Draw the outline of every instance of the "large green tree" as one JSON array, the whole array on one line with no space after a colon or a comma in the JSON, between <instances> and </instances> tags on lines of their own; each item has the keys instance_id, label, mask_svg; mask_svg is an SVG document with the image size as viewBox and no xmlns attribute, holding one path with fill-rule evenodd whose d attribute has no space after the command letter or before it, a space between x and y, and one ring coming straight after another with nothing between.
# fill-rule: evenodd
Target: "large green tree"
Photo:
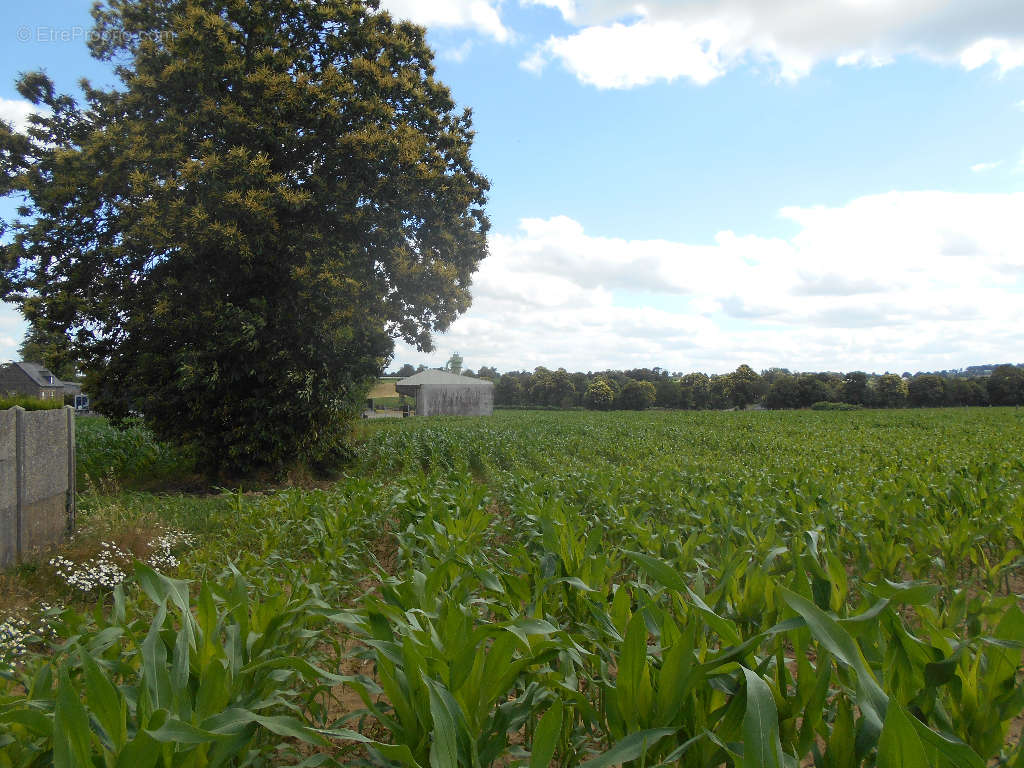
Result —
<instances>
[{"instance_id":1,"label":"large green tree","mask_svg":"<svg viewBox=\"0 0 1024 768\"><path fill-rule=\"evenodd\" d=\"M992 405L1024 405L1024 369L1010 364L1004 364L996 367L989 378L987 384L988 394Z\"/></svg>"},{"instance_id":2,"label":"large green tree","mask_svg":"<svg viewBox=\"0 0 1024 768\"><path fill-rule=\"evenodd\" d=\"M684 375L680 380L681 393L680 400L682 407L696 409L705 409L711 406L711 379L704 373L695 372Z\"/></svg>"},{"instance_id":3,"label":"large green tree","mask_svg":"<svg viewBox=\"0 0 1024 768\"><path fill-rule=\"evenodd\" d=\"M445 366L445 370L446 370L456 375L461 375L464 361L462 356L456 352L452 354Z\"/></svg>"},{"instance_id":4,"label":"large green tree","mask_svg":"<svg viewBox=\"0 0 1024 768\"><path fill-rule=\"evenodd\" d=\"M875 405L885 408L896 408L904 406L907 398L908 388L905 380L899 376L887 373L878 378L875 382L873 401Z\"/></svg>"},{"instance_id":5,"label":"large green tree","mask_svg":"<svg viewBox=\"0 0 1024 768\"><path fill-rule=\"evenodd\" d=\"M943 377L936 374L920 374L907 381L908 394L907 398L909 405L917 407L937 407L943 404L945 397L945 382Z\"/></svg>"},{"instance_id":6,"label":"large green tree","mask_svg":"<svg viewBox=\"0 0 1024 768\"><path fill-rule=\"evenodd\" d=\"M763 378L748 365L742 364L733 373L729 374L728 389L732 403L742 409L759 401L766 393L768 386Z\"/></svg>"},{"instance_id":7,"label":"large green tree","mask_svg":"<svg viewBox=\"0 0 1024 768\"><path fill-rule=\"evenodd\" d=\"M117 88L100 91L83 82L84 104L58 94L44 73L25 74L17 84L21 95L50 111L23 135L0 127L0 181L3 192L23 192L29 202L0 258L1 297L21 303L29 320L66 333L89 372L94 404L116 418L138 410L161 437L194 444L210 468L239 470L332 460L344 447L347 420L390 355L395 336L428 351L432 332L445 329L470 304L470 278L486 252L485 179L472 167L470 113L457 110L448 89L436 80L424 30L378 11L376 0L110 0L94 9L93 55L116 62Z\"/></svg>"},{"instance_id":8,"label":"large green tree","mask_svg":"<svg viewBox=\"0 0 1024 768\"><path fill-rule=\"evenodd\" d=\"M660 380L655 383L656 397L656 406L666 408L680 408L682 405L682 389L678 380L665 378Z\"/></svg>"},{"instance_id":9,"label":"large green tree","mask_svg":"<svg viewBox=\"0 0 1024 768\"><path fill-rule=\"evenodd\" d=\"M573 405L576 392L568 372L562 367L553 372L542 366L536 368L532 378L529 392L531 402L538 405L557 406Z\"/></svg>"},{"instance_id":10,"label":"large green tree","mask_svg":"<svg viewBox=\"0 0 1024 768\"><path fill-rule=\"evenodd\" d=\"M766 407L773 409L791 409L801 407L801 393L798 383L798 378L791 374L781 372L774 376L765 400Z\"/></svg>"},{"instance_id":11,"label":"large green tree","mask_svg":"<svg viewBox=\"0 0 1024 768\"><path fill-rule=\"evenodd\" d=\"M796 377L797 402L797 407L810 407L816 403L828 400L828 390L826 384L818 375L806 373Z\"/></svg>"},{"instance_id":12,"label":"large green tree","mask_svg":"<svg viewBox=\"0 0 1024 768\"><path fill-rule=\"evenodd\" d=\"M602 378L597 378L593 380L585 391L583 401L586 408L597 410L608 410L612 408L615 398L615 394L610 385Z\"/></svg>"},{"instance_id":13,"label":"large green tree","mask_svg":"<svg viewBox=\"0 0 1024 768\"><path fill-rule=\"evenodd\" d=\"M656 392L654 384L648 381L641 381L629 380L615 398L615 406L621 409L630 410L645 410L655 405L656 399Z\"/></svg>"},{"instance_id":14,"label":"large green tree","mask_svg":"<svg viewBox=\"0 0 1024 768\"><path fill-rule=\"evenodd\" d=\"M518 377L510 373L503 374L495 381L494 400L494 405L523 405L523 387Z\"/></svg>"},{"instance_id":15,"label":"large green tree","mask_svg":"<svg viewBox=\"0 0 1024 768\"><path fill-rule=\"evenodd\" d=\"M78 363L70 349L70 345L64 333L51 331L31 323L18 349L19 360L42 363L61 380L71 381L76 378Z\"/></svg>"},{"instance_id":16,"label":"large green tree","mask_svg":"<svg viewBox=\"0 0 1024 768\"><path fill-rule=\"evenodd\" d=\"M868 383L868 377L866 373L861 371L854 371L846 374L843 379L841 393L842 401L851 404L864 404L868 402L870 395Z\"/></svg>"},{"instance_id":17,"label":"large green tree","mask_svg":"<svg viewBox=\"0 0 1024 768\"><path fill-rule=\"evenodd\" d=\"M399 377L406 378L411 376L416 373L416 369L410 364L406 363L397 371L395 375Z\"/></svg>"}]
</instances>

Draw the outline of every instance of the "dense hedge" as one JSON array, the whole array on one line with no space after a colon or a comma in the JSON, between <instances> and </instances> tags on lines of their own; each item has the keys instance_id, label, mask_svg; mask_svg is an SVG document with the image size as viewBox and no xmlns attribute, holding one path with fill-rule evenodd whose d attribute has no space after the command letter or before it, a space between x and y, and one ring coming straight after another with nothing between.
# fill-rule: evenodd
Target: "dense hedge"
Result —
<instances>
[{"instance_id":1,"label":"dense hedge","mask_svg":"<svg viewBox=\"0 0 1024 768\"><path fill-rule=\"evenodd\" d=\"M6 397L0 397L0 410L4 410L17 406L19 406L29 411L57 409L64 406L63 400L34 398L26 396L10 396Z\"/></svg>"}]
</instances>

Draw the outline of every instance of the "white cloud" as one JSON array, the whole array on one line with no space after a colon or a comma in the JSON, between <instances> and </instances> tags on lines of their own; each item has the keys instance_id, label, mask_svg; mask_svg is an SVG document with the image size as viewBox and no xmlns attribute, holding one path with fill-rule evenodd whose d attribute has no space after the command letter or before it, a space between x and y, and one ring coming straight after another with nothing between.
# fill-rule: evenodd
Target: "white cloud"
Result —
<instances>
[{"instance_id":1,"label":"white cloud","mask_svg":"<svg viewBox=\"0 0 1024 768\"><path fill-rule=\"evenodd\" d=\"M507 42L511 39L511 33L501 20L499 10L500 2L493 0L430 0L426 3L422 0L384 0L381 7L397 17L430 27L456 29L464 28L473 29L502 43Z\"/></svg>"},{"instance_id":2,"label":"white cloud","mask_svg":"<svg viewBox=\"0 0 1024 768\"><path fill-rule=\"evenodd\" d=\"M0 302L0 364L17 359L17 349L24 335L27 326L21 315L12 305Z\"/></svg>"},{"instance_id":3,"label":"white cloud","mask_svg":"<svg viewBox=\"0 0 1024 768\"><path fill-rule=\"evenodd\" d=\"M969 71L983 66L991 62L997 64L1001 74L1024 65L1024 45L1020 42L1012 43L1005 39L985 38L969 46L960 56L960 64Z\"/></svg>"},{"instance_id":4,"label":"white cloud","mask_svg":"<svg viewBox=\"0 0 1024 768\"><path fill-rule=\"evenodd\" d=\"M520 67L527 71L537 75L541 74L547 63L543 51L538 48L520 62Z\"/></svg>"},{"instance_id":5,"label":"white cloud","mask_svg":"<svg viewBox=\"0 0 1024 768\"><path fill-rule=\"evenodd\" d=\"M894 57L890 56L873 55L863 50L859 50L851 53L836 57L836 65L842 67L854 67L859 66L864 67L877 68L885 66L892 63Z\"/></svg>"},{"instance_id":6,"label":"white cloud","mask_svg":"<svg viewBox=\"0 0 1024 768\"><path fill-rule=\"evenodd\" d=\"M472 369L487 364L506 369L544 365L586 370L656 364L674 370L726 371L745 361L757 368L779 365L804 370L917 370L1024 358L1024 284L1024 223L1016 213L1024 208L1024 194L971 195L940 192L895 192L858 198L841 207L791 207L780 212L800 228L790 239L720 232L711 246L658 240L629 240L589 235L578 222L563 216L522 221L518 232L491 236L491 252L474 281L474 307L437 341L438 352L429 359L399 344L395 362L442 362L457 349Z\"/></svg>"},{"instance_id":7,"label":"white cloud","mask_svg":"<svg viewBox=\"0 0 1024 768\"><path fill-rule=\"evenodd\" d=\"M993 63L1001 74L1024 65L1024 5L1016 0L820 0L811 7L803 0L696 0L684 4L673 0L650 0L641 4L628 0L520 0L525 4L558 8L566 20L580 29L572 35L551 37L529 54L527 68L538 72L547 61L558 61L583 82L602 88L625 88L684 77L702 85L743 64L770 63L784 80L795 80L807 75L818 62L833 61L842 66L883 66L899 55L913 55L933 61L958 62L969 71Z\"/></svg>"},{"instance_id":8,"label":"white cloud","mask_svg":"<svg viewBox=\"0 0 1024 768\"><path fill-rule=\"evenodd\" d=\"M464 62L472 50L473 46L473 40L467 39L458 46L453 48L448 48L441 51L439 55L443 58L460 63Z\"/></svg>"},{"instance_id":9,"label":"white cloud","mask_svg":"<svg viewBox=\"0 0 1024 768\"><path fill-rule=\"evenodd\" d=\"M625 88L649 84L659 79L673 80L685 76L702 86L725 73L726 65L722 54L712 43L713 38L700 29L673 22L650 23L640 22L630 25L616 23L609 26L592 26L566 38L552 37L523 62L524 68L539 73L549 57L559 59L581 82L601 88Z\"/></svg>"},{"instance_id":10,"label":"white cloud","mask_svg":"<svg viewBox=\"0 0 1024 768\"><path fill-rule=\"evenodd\" d=\"M992 170L1000 166L1002 161L995 161L993 162L986 162L974 164L970 168L973 173L980 173Z\"/></svg>"},{"instance_id":11,"label":"white cloud","mask_svg":"<svg viewBox=\"0 0 1024 768\"><path fill-rule=\"evenodd\" d=\"M570 21L574 19L576 15L576 4L575 0L520 0L520 4L524 6L540 6L552 8L558 10L561 14L563 18Z\"/></svg>"},{"instance_id":12,"label":"white cloud","mask_svg":"<svg viewBox=\"0 0 1024 768\"><path fill-rule=\"evenodd\" d=\"M39 107L25 100L15 100L0 98L0 119L12 124L16 130L23 132L27 129L29 116L33 113L46 113L49 109Z\"/></svg>"}]
</instances>

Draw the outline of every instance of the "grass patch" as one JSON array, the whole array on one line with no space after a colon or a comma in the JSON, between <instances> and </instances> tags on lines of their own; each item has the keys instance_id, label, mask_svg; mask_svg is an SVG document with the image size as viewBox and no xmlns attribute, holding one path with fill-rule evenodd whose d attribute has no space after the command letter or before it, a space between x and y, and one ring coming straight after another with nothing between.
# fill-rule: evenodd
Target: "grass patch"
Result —
<instances>
[{"instance_id":1,"label":"grass patch","mask_svg":"<svg viewBox=\"0 0 1024 768\"><path fill-rule=\"evenodd\" d=\"M367 397L376 400L382 398L394 397L397 396L395 388L395 384L398 379L390 378L380 378L368 392Z\"/></svg>"},{"instance_id":2,"label":"grass patch","mask_svg":"<svg viewBox=\"0 0 1024 768\"><path fill-rule=\"evenodd\" d=\"M69 568L53 563L56 557L75 565L74 571L85 573L105 562L118 567L125 574L130 573L132 561L136 559L152 564L167 573L178 573L180 555L202 541L217 538L218 534L234 526L230 503L225 495L158 495L146 493L123 492L115 495L86 494L79 497L76 531L63 543L58 552L36 553L27 557L17 566L0 572L0 616L23 614L39 601L88 611L109 594L110 584L98 584L93 588L82 589L86 581L78 578L79 586L68 582Z\"/></svg>"}]
</instances>

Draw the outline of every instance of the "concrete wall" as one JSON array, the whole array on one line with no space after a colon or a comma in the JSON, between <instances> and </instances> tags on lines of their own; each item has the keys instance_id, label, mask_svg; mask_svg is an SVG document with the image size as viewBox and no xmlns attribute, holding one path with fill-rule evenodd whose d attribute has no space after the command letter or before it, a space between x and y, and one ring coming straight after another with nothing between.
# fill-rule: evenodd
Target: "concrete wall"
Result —
<instances>
[{"instance_id":1,"label":"concrete wall","mask_svg":"<svg viewBox=\"0 0 1024 768\"><path fill-rule=\"evenodd\" d=\"M453 387L424 384L419 387L416 399L416 412L418 416L426 416L442 414L457 415L490 415L493 410L493 387L474 386L470 387Z\"/></svg>"},{"instance_id":2,"label":"concrete wall","mask_svg":"<svg viewBox=\"0 0 1024 768\"><path fill-rule=\"evenodd\" d=\"M0 412L0 568L12 565L31 552L50 548L57 545L74 524L75 465L74 452L74 410L68 406L60 409L27 412L19 407Z\"/></svg>"}]
</instances>

